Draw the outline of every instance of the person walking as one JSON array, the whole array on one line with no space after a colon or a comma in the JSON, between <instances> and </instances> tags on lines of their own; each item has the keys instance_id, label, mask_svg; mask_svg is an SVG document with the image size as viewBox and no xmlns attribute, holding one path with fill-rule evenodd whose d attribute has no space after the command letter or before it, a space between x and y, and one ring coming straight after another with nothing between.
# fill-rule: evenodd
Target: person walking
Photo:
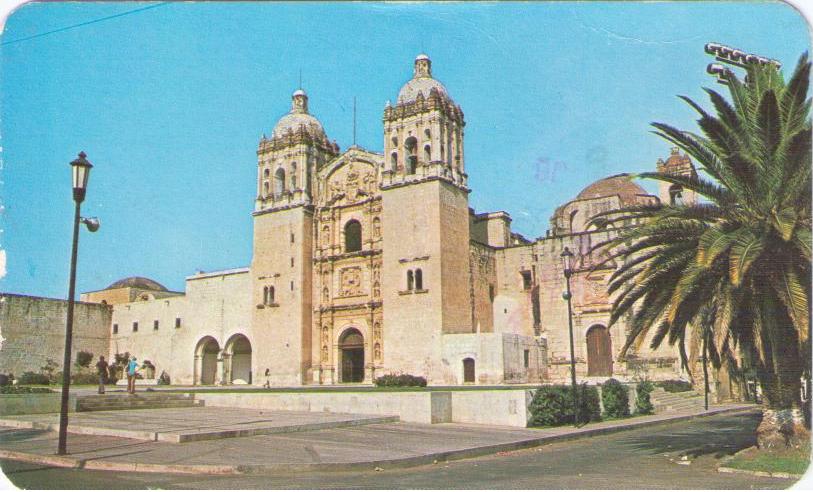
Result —
<instances>
[{"instance_id":1,"label":"person walking","mask_svg":"<svg viewBox=\"0 0 813 492\"><path fill-rule=\"evenodd\" d=\"M264 388L270 388L270 370L268 367L265 371L265 379Z\"/></svg>"},{"instance_id":2,"label":"person walking","mask_svg":"<svg viewBox=\"0 0 813 492\"><path fill-rule=\"evenodd\" d=\"M137 360L134 355L129 362L127 366L128 392L128 393L133 394L135 393L135 386L136 372L138 367Z\"/></svg>"},{"instance_id":3,"label":"person walking","mask_svg":"<svg viewBox=\"0 0 813 492\"><path fill-rule=\"evenodd\" d=\"M108 371L108 364L103 356L100 356L98 361L96 365L99 381L98 394L105 394L105 385L107 377Z\"/></svg>"}]
</instances>

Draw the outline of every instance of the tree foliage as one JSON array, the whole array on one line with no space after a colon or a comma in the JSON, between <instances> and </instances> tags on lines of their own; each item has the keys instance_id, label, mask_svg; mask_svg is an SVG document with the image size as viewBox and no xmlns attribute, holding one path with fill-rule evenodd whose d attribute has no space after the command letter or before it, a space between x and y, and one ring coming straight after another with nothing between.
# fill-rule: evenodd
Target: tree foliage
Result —
<instances>
[{"instance_id":1,"label":"tree foliage","mask_svg":"<svg viewBox=\"0 0 813 492\"><path fill-rule=\"evenodd\" d=\"M810 373L811 224L811 142L810 101L807 97L811 66L805 53L787 83L774 65L748 65L745 82L729 75L729 99L712 89L705 89L714 110L713 114L688 98L682 97L699 115L700 133L682 130L664 123L653 123L654 133L683 149L698 164L701 175L677 176L657 172L638 175L680 186L701 198L695 203L628 208L616 214L603 213L594 219L595 224L622 227L620 234L598 246L607 252L607 258L625 262L609 279L609 292L614 295L611 323L628 314L630 334L622 350L622 355L650 335L652 348L665 342L678 346L685 367L688 359L685 344L693 329L702 325L711 363L718 367L727 359L733 365L735 347L753 361L769 407L778 409L798 406L801 373ZM625 220L640 224L634 228L622 228Z\"/></svg>"}]
</instances>

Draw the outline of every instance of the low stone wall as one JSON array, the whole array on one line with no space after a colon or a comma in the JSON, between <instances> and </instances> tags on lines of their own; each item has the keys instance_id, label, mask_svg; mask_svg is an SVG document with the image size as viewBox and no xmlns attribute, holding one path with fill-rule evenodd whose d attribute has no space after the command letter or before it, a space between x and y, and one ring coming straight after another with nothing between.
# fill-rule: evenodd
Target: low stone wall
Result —
<instances>
[{"instance_id":1,"label":"low stone wall","mask_svg":"<svg viewBox=\"0 0 813 492\"><path fill-rule=\"evenodd\" d=\"M25 414L59 413L61 405L61 393L55 392L50 394L16 394L0 395L0 416L18 415ZM76 400L75 396L69 396L69 411L75 411L76 405Z\"/></svg>"},{"instance_id":2,"label":"low stone wall","mask_svg":"<svg viewBox=\"0 0 813 492\"><path fill-rule=\"evenodd\" d=\"M475 391L457 391L451 392L451 421L458 423L467 423L521 427L526 427L529 418L528 407L531 397L531 391L522 389L517 390Z\"/></svg>"},{"instance_id":3,"label":"low stone wall","mask_svg":"<svg viewBox=\"0 0 813 492\"><path fill-rule=\"evenodd\" d=\"M398 416L401 421L426 424L447 422L527 427L527 403L530 397L529 390L518 390L380 392L268 393L246 393L234 392L200 393L195 396L204 401L206 406L299 411L330 412Z\"/></svg>"}]
</instances>

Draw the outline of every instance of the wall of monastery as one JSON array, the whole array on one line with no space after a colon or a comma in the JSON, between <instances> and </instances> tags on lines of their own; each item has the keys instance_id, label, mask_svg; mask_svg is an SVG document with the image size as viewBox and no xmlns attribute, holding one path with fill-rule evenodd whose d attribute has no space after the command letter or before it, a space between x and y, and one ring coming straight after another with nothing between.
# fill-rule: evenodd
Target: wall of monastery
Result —
<instances>
[{"instance_id":1,"label":"wall of monastery","mask_svg":"<svg viewBox=\"0 0 813 492\"><path fill-rule=\"evenodd\" d=\"M67 312L67 302L63 300L13 294L0 294L0 373L5 374L12 373L18 377L26 371L39 372L49 357L61 366L64 350L65 329ZM74 308L72 355L75 358L77 352L84 350L93 353L95 358L101 355L108 355L109 332L112 310L110 306L77 302Z\"/></svg>"},{"instance_id":2,"label":"wall of monastery","mask_svg":"<svg viewBox=\"0 0 813 492\"><path fill-rule=\"evenodd\" d=\"M196 348L203 337L213 337L221 351L233 336L241 334L247 337L252 346L253 355L252 359L255 376L260 363L257 359L264 351L257 350L258 345L251 328L251 284L247 268L207 274L203 273L187 278L187 295L147 301L139 301L115 306L112 322L117 333L110 335L110 355L127 351L141 362L148 359L156 366L156 377L166 370L173 384L193 384L194 366ZM135 331L134 323L139 323Z\"/></svg>"}]
</instances>

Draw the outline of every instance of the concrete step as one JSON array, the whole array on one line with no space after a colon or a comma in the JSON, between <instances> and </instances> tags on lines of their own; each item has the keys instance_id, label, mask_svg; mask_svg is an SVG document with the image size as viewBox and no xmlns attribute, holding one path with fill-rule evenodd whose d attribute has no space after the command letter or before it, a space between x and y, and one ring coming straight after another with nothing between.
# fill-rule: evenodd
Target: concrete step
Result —
<instances>
[{"instance_id":1,"label":"concrete step","mask_svg":"<svg viewBox=\"0 0 813 492\"><path fill-rule=\"evenodd\" d=\"M112 395L94 395L77 398L76 411L94 411L140 409L174 408L203 406L203 401L195 399L193 395L182 393L174 393L152 394L145 393L133 395L128 394Z\"/></svg>"},{"instance_id":2,"label":"concrete step","mask_svg":"<svg viewBox=\"0 0 813 492\"><path fill-rule=\"evenodd\" d=\"M95 405L78 405L76 410L80 412L101 411L126 410L158 409L177 408L188 408L205 406L203 401L192 401L190 402L168 402L159 404L157 403L131 404L112 404L93 406Z\"/></svg>"}]
</instances>

